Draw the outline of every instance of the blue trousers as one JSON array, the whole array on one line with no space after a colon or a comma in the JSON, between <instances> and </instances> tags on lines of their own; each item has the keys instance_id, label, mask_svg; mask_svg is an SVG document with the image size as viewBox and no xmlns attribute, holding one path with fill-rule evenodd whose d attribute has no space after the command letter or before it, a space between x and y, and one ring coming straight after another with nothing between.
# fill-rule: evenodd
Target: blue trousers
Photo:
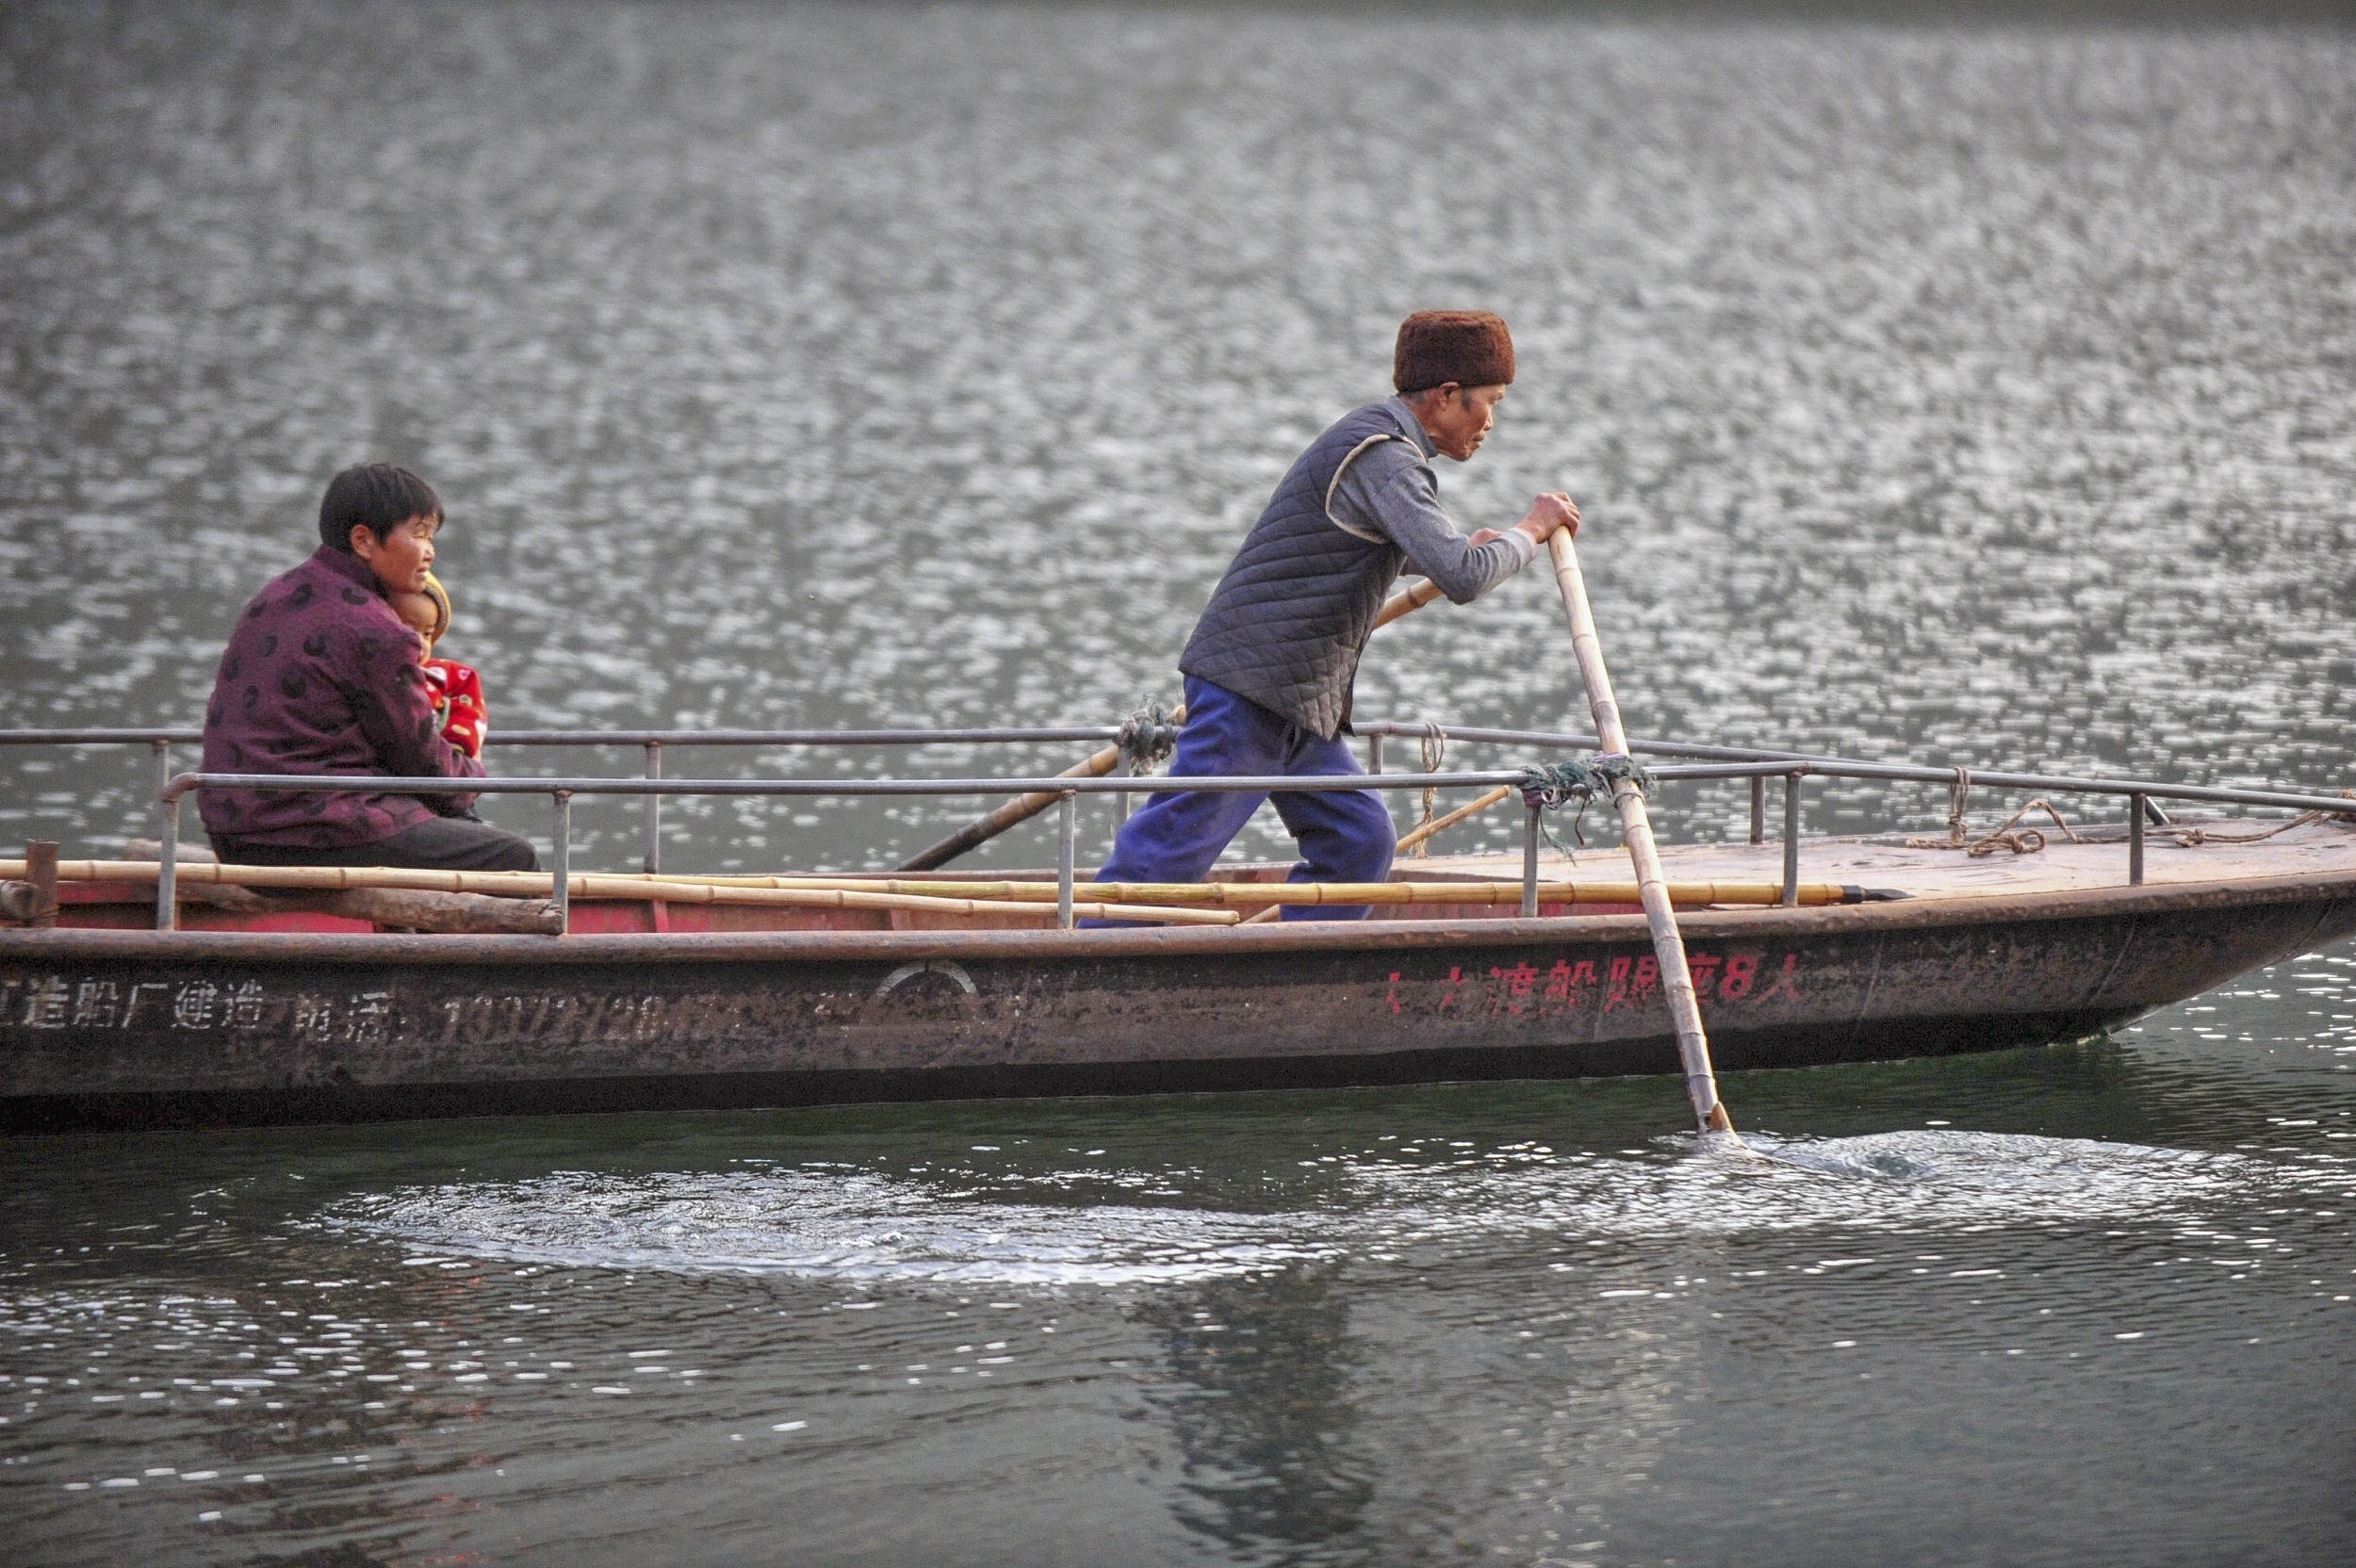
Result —
<instances>
[{"instance_id":1,"label":"blue trousers","mask_svg":"<svg viewBox=\"0 0 2356 1568\"><path fill-rule=\"evenodd\" d=\"M1158 792L1121 827L1112 855L1098 874L1098 881L1199 882L1265 798L1270 800L1303 853L1288 881L1379 882L1388 878L1397 835L1388 808L1375 791L1257 793L1192 792ZM1364 770L1344 742L1323 740L1264 707L1214 683L1188 677L1185 684L1187 712L1170 776L1361 776ZM1284 919L1362 919L1368 910L1362 906L1288 906Z\"/></svg>"}]
</instances>

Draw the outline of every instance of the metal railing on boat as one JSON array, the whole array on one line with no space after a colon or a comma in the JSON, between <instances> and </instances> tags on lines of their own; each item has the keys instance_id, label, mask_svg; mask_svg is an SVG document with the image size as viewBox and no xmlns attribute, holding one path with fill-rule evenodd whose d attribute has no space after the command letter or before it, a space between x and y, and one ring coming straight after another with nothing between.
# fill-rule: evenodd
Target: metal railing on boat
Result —
<instances>
[{"instance_id":1,"label":"metal railing on boat","mask_svg":"<svg viewBox=\"0 0 2356 1568\"><path fill-rule=\"evenodd\" d=\"M559 802L558 885L561 890L569 854L569 798L574 794L633 794L646 798L644 869L660 871L661 801L670 795L933 795L1046 793L1060 796L1059 874L1067 890L1072 881L1073 804L1079 793L1128 794L1145 787L1135 776L1098 777L829 780L663 778L664 747L891 747L1106 742L1121 737L1118 726L1061 726L940 728L513 730L495 735L494 744L542 747L638 747L645 753L645 772L637 778L501 778L466 781L471 792L548 794ZM1783 778L1783 903L1795 902L1803 791L1811 776L2124 797L2128 804L2128 882L2143 882L2146 823L2168 823L2155 803L2162 800L2348 814L2347 799L2288 792L1865 760L1818 753L1637 738L1630 750L1652 757L1684 759L1651 770L1661 781L1750 779L1750 842L1765 842L1767 780ZM1187 788L1219 790L1446 789L1516 783L1520 773L1384 773L1384 740L1409 737L1554 750L1592 749L1597 740L1582 733L1437 725L1419 721L1366 720L1352 727L1367 742L1369 776L1349 779L1191 779ZM190 789L224 786L325 792L351 788L342 779L171 774L171 749L202 741L202 730L185 727L78 727L0 729L0 745L146 746L154 753L158 839L177 842L178 800ZM1531 908L1540 829L1534 808L1525 829L1525 907ZM379 790L447 792L448 780L372 780ZM159 889L158 923L172 923ZM175 861L167 861L160 880L169 883Z\"/></svg>"},{"instance_id":2,"label":"metal railing on boat","mask_svg":"<svg viewBox=\"0 0 2356 1568\"><path fill-rule=\"evenodd\" d=\"M1646 756L1727 763L1783 762L1791 766L1718 776L1750 776L1750 842L1765 842L1767 778L1785 777L1786 841L1795 839L1801 780L1811 775L1944 783L1962 778L1987 787L2143 795L2138 815L2167 825L2151 801L2165 797L2253 805L2233 792L2175 795L2172 786L1972 770L1966 763L1952 767L1881 763L1821 753L1639 738L1629 740L1630 751ZM660 779L664 748L713 746L726 748L898 747L1115 742L1123 732L1116 726L881 728L866 729L522 729L494 733L491 744L537 747L637 747L645 754L643 778ZM1352 730L1366 741L1369 773L1383 775L1385 740L1407 738L1562 750L1593 749L1598 740L1584 733L1437 725L1427 721L1377 720L1356 721ZM81 727L0 729L0 746L147 746L153 753L154 786L160 822L162 791L172 776L172 747L202 743L201 728ZM650 874L661 870L661 791L646 794L643 866ZM1108 792L1125 796L1137 786L1112 785ZM2135 834L2138 883L2140 878L2140 829ZM1430 782L1427 775L1417 774L1417 789Z\"/></svg>"},{"instance_id":3,"label":"metal railing on boat","mask_svg":"<svg viewBox=\"0 0 2356 1568\"><path fill-rule=\"evenodd\" d=\"M868 748L1119 742L1123 731L1117 726L971 727L883 727L865 729L521 729L493 732L488 743L498 746L599 748L638 747L644 754L644 778L662 778L665 747ZM154 788L160 814L161 791L172 776L171 751L174 745L202 743L203 730L191 727L78 727L0 729L0 746L147 746L153 753ZM1386 738L1444 736L1452 740L1565 749L1593 748L1595 737L1563 733L1444 727L1422 721L1369 720L1352 727L1367 743L1369 771L1383 774ZM1644 754L1747 760L1801 754L1700 745L1677 742L1631 742ZM649 874L661 872L662 793L650 792L645 798L643 868ZM1753 842L1762 841L1763 786L1754 787Z\"/></svg>"},{"instance_id":4,"label":"metal railing on boat","mask_svg":"<svg viewBox=\"0 0 2356 1568\"><path fill-rule=\"evenodd\" d=\"M732 779L571 777L486 777L463 780L467 793L548 794L554 805L552 891L560 931L568 926L571 802L575 796L875 797L1051 794L1058 798L1057 924L1066 929L1074 924L1076 801L1081 794L1121 794L1139 788L1137 777L1058 776L1047 777L826 779ZM2128 883L2143 883L2146 819L2152 802L2160 799L2356 816L2356 804L2347 796L1994 771L1970 777L1990 787L2124 797L2128 803ZM1781 905L1797 905L1801 790L1809 776L1953 783L1959 770L1783 755L1759 760L1672 763L1651 770L1656 782L1783 778L1786 784ZM352 790L354 776L196 774L170 777L160 790L157 929L176 926L180 808L187 795L207 788L330 793ZM1497 788L1521 785L1527 774L1517 770L1328 776L1187 776L1187 791L1256 793ZM1520 913L1535 916L1543 831L1541 807L1527 803ZM447 794L453 780L444 777L367 777L372 792Z\"/></svg>"}]
</instances>

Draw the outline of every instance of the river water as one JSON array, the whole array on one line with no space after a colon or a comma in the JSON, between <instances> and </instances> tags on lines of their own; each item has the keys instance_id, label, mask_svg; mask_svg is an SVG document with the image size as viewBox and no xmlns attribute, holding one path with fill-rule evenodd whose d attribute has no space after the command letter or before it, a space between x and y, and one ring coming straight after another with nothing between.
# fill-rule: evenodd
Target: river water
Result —
<instances>
[{"instance_id":1,"label":"river water","mask_svg":"<svg viewBox=\"0 0 2356 1568\"><path fill-rule=\"evenodd\" d=\"M0 16L0 724L193 723L237 607L307 549L325 477L363 456L417 466L447 499L454 655L483 668L499 727L1106 722L1174 686L1170 661L1235 542L1301 441L1383 385L1390 331L1412 307L1484 304L1513 321L1523 369L1490 446L1443 482L1467 526L1509 522L1538 488L1573 490L1604 635L1637 731L1945 760L2334 787L2349 780L2356 556L2356 38L2334 26L2129 28L1191 8L382 4L18 6ZM0 1206L0 1559L36 1562L2326 1562L2356 1529L2355 953L2304 956L2087 1046L1728 1081L1765 1171L1695 1153L1667 1081L10 1142ZM1361 713L1583 728L1550 594L1536 577L1383 633L1361 679ZM672 805L672 867L887 864L956 821L954 807ZM0 832L103 853L145 825L145 759L90 749L5 758ZM1062 766L1060 751L681 755L673 775ZM1826 790L1811 829L1936 823L1944 797ZM1672 837L1742 832L1733 792L1669 796ZM589 863L629 863L635 809L583 807ZM634 753L508 753L503 770L633 769ZM546 805L510 801L489 814L544 836ZM1040 864L1036 831L973 863Z\"/></svg>"}]
</instances>

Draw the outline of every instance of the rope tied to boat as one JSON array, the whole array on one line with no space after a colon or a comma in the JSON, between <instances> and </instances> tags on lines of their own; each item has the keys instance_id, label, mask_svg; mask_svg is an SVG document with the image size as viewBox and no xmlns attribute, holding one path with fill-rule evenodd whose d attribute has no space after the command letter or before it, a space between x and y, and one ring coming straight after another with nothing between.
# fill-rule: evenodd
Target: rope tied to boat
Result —
<instances>
[{"instance_id":1,"label":"rope tied to boat","mask_svg":"<svg viewBox=\"0 0 2356 1568\"><path fill-rule=\"evenodd\" d=\"M1996 829L1975 841L1958 841L1952 822L1950 839L1944 846L1934 842L1926 847L1960 847L1972 858L1987 858L2002 848L2018 855L2037 853L2047 846L2048 837L2040 828L2020 826L2031 814L2042 810L2066 841L2072 843L2087 842L2049 801L2040 798L2027 803Z\"/></svg>"},{"instance_id":2,"label":"rope tied to boat","mask_svg":"<svg viewBox=\"0 0 2356 1568\"><path fill-rule=\"evenodd\" d=\"M1616 785L1626 781L1640 794L1648 794L1655 781L1644 764L1626 753L1600 753L1585 759L1575 758L1524 766L1516 784L1527 808L1543 812L1556 810L1576 800L1579 808L1571 825L1579 847L1586 847L1582 828L1584 809L1597 797L1612 798ZM1572 853L1541 823L1546 841L1562 854Z\"/></svg>"},{"instance_id":3,"label":"rope tied to boat","mask_svg":"<svg viewBox=\"0 0 2356 1568\"><path fill-rule=\"evenodd\" d=\"M1132 776L1144 776L1173 756L1180 727L1158 700L1148 698L1126 717L1117 735L1116 745Z\"/></svg>"},{"instance_id":4,"label":"rope tied to boat","mask_svg":"<svg viewBox=\"0 0 2356 1568\"><path fill-rule=\"evenodd\" d=\"M1436 723L1427 721L1418 743L1423 771L1430 775L1441 771L1447 756L1448 739L1444 728ZM1428 858L1436 804L1437 789L1429 786L1422 790L1419 817L1415 831L1423 834L1415 841L1410 853L1413 858Z\"/></svg>"},{"instance_id":5,"label":"rope tied to boat","mask_svg":"<svg viewBox=\"0 0 2356 1568\"><path fill-rule=\"evenodd\" d=\"M2349 822L2351 813L2316 809L2300 814L2263 831L2245 834L2228 834L2206 827L2174 824L2146 828L2147 836L2168 840L2181 847L2193 848L2208 843L2242 844L2258 842L2306 825L2324 821ZM2342 794L2356 795L2356 792L2343 791Z\"/></svg>"},{"instance_id":6,"label":"rope tied to boat","mask_svg":"<svg viewBox=\"0 0 2356 1568\"><path fill-rule=\"evenodd\" d=\"M2002 848L2019 855L2039 853L2049 844L2048 835L2040 828L2021 826L2030 815L2042 810L2068 843L2080 844L2119 841L2107 836L2098 839L2076 831L2050 802L2041 798L2027 803L1995 829L1977 839L1971 839L1962 823L1961 805L1970 789L1969 769L1957 767L1957 781L1951 785L1951 810L1947 839L1911 838L1905 841L1906 848L1960 849L1973 858L1989 857ZM2210 827L2160 821L2145 827L2146 838L2167 841L2185 849L2209 844L2246 844L2259 842L2310 825L2328 820L2348 820L2352 814L2315 808L2258 832L2228 833ZM2342 794L2356 797L2356 791L2343 791Z\"/></svg>"}]
</instances>

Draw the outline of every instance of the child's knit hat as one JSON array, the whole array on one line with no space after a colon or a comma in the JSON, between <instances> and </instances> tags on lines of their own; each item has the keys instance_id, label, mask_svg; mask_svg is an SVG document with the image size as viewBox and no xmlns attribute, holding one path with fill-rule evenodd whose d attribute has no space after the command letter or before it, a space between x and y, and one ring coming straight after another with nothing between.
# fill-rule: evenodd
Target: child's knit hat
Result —
<instances>
[{"instance_id":1,"label":"child's knit hat","mask_svg":"<svg viewBox=\"0 0 2356 1568\"><path fill-rule=\"evenodd\" d=\"M433 629L424 635L430 655L432 648L448 630L452 620L452 609L450 597L444 586L433 573L427 572L424 591L434 602L437 612L437 620Z\"/></svg>"}]
</instances>

